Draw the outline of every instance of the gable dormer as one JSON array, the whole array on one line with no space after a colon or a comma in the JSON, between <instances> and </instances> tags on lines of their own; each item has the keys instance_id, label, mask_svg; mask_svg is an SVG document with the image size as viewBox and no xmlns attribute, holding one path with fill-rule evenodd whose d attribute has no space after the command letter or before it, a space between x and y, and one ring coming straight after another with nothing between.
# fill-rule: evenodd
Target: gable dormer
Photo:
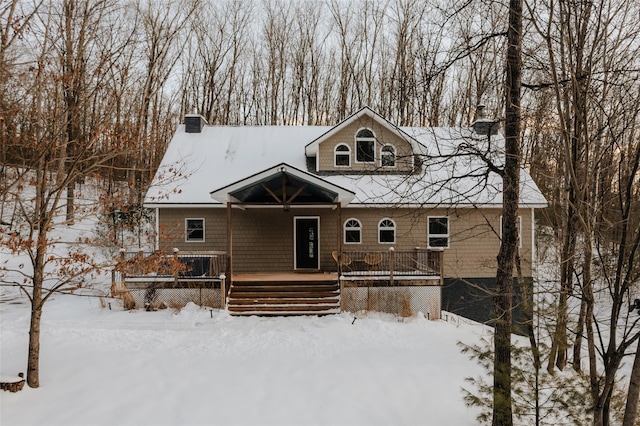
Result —
<instances>
[{"instance_id":1,"label":"gable dormer","mask_svg":"<svg viewBox=\"0 0 640 426\"><path fill-rule=\"evenodd\" d=\"M363 108L334 127L305 147L307 157L315 158L315 170L319 172L338 173L410 173L414 168L414 155L424 153L424 146L397 127L367 107Z\"/></svg>"}]
</instances>

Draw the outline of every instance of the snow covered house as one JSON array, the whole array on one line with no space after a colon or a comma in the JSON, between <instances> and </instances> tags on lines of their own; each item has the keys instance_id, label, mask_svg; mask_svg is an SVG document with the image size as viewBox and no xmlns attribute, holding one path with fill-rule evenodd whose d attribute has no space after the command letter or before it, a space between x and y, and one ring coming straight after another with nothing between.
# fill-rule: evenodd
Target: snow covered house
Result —
<instances>
[{"instance_id":1,"label":"snow covered house","mask_svg":"<svg viewBox=\"0 0 640 426\"><path fill-rule=\"evenodd\" d=\"M501 178L489 171L480 157L490 158L499 163L504 140L493 121L481 117L469 128L398 127L366 106L334 126L209 126L200 115L187 115L173 137L145 199L145 207L156 210L156 250L187 256L193 271L187 276L217 277L214 287L220 289L219 305L236 314L272 314L325 313L366 309L397 312L403 314L420 311L431 318L438 318L442 308L482 321L488 318L492 299L481 289L493 286L501 227ZM546 200L525 170L521 170L520 253L524 277L531 279L534 254L534 210L546 206ZM194 263L195 255L207 260Z\"/></svg>"}]
</instances>

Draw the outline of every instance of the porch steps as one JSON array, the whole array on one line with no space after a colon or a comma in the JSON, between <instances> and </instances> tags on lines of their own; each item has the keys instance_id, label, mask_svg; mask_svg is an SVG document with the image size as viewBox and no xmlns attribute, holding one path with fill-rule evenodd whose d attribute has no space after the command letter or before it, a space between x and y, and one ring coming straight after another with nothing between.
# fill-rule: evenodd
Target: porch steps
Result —
<instances>
[{"instance_id":1,"label":"porch steps","mask_svg":"<svg viewBox=\"0 0 640 426\"><path fill-rule=\"evenodd\" d=\"M265 316L323 315L340 313L340 299L338 282L317 281L291 282L276 281L272 282L266 281L246 281L244 282L234 282L231 287L228 302L228 309L231 315L242 316L254 315Z\"/></svg>"}]
</instances>

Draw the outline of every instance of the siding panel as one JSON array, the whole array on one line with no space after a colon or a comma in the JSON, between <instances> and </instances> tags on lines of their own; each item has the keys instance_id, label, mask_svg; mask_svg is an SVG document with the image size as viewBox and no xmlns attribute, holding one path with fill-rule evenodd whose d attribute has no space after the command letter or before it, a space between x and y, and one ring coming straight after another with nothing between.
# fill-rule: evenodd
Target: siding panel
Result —
<instances>
[{"instance_id":1,"label":"siding panel","mask_svg":"<svg viewBox=\"0 0 640 426\"><path fill-rule=\"evenodd\" d=\"M362 208L342 208L341 222L338 226L338 211L329 208L313 209L292 209L286 212L278 208L268 209L233 209L234 269L239 272L291 271L294 267L293 225L295 216L320 216L320 269L335 272L336 266L330 253L338 248L338 239L343 240L343 222L349 218L357 218L362 224L362 244L343 244L343 250L364 251L388 250L392 246L398 250L410 250L427 247L427 216L448 216L450 221L450 248L444 251L445 276L449 278L462 278L467 277L490 278L495 276L496 258L499 248L500 209L456 209ZM227 250L226 209L222 208L159 209L160 248L169 251L175 247L181 250ZM523 225L523 241L520 252L524 277L531 277L531 209L523 209L520 213ZM185 242L185 221L187 217L205 219L205 242ZM378 222L386 216L396 222L396 244L378 244Z\"/></svg>"}]
</instances>

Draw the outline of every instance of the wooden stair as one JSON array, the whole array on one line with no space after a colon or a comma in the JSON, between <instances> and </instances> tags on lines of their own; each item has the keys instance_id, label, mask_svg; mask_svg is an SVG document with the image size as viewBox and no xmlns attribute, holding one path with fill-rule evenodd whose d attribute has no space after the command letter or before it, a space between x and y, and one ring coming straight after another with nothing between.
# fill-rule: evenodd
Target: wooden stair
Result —
<instances>
[{"instance_id":1,"label":"wooden stair","mask_svg":"<svg viewBox=\"0 0 640 426\"><path fill-rule=\"evenodd\" d=\"M228 309L231 315L285 316L306 315L326 315L340 313L340 300L339 283L330 281L310 281L253 281L235 282L231 285L228 301Z\"/></svg>"}]
</instances>

